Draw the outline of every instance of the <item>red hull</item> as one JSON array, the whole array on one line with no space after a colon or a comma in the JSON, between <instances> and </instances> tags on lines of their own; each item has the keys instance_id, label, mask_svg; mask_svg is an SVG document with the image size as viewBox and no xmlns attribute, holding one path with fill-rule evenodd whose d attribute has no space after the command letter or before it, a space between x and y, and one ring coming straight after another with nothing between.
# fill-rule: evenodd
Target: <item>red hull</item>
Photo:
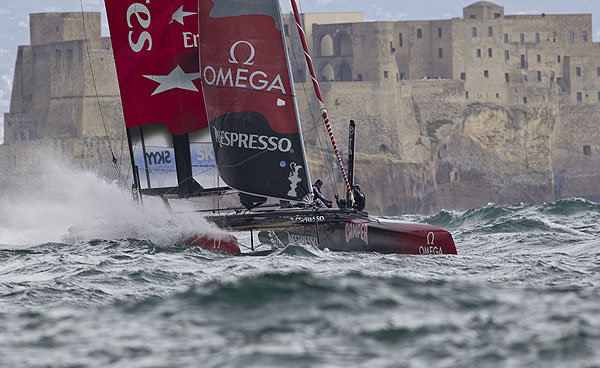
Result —
<instances>
[{"instance_id":1,"label":"red hull","mask_svg":"<svg viewBox=\"0 0 600 368\"><path fill-rule=\"evenodd\" d=\"M306 244L333 251L345 251L374 252L388 254L434 255L457 254L457 250L451 234L444 229L426 224L411 223L374 218L361 213L349 212L341 210L300 210L292 211L281 210L271 212L243 215L217 216L210 219L222 228L235 231L243 231L258 230L259 243L279 249L289 244Z\"/></svg>"},{"instance_id":2,"label":"red hull","mask_svg":"<svg viewBox=\"0 0 600 368\"><path fill-rule=\"evenodd\" d=\"M457 254L455 243L450 233L443 229L431 225L419 224L405 223L394 221L382 221L374 222L370 220L369 229L375 242L372 246L370 250L384 253L392 253L422 255L432 255Z\"/></svg>"},{"instance_id":3,"label":"red hull","mask_svg":"<svg viewBox=\"0 0 600 368\"><path fill-rule=\"evenodd\" d=\"M241 253L238 241L236 237L232 235L213 236L205 235L193 235L182 240L182 243L188 246L196 246L213 252L229 254L237 254Z\"/></svg>"}]
</instances>

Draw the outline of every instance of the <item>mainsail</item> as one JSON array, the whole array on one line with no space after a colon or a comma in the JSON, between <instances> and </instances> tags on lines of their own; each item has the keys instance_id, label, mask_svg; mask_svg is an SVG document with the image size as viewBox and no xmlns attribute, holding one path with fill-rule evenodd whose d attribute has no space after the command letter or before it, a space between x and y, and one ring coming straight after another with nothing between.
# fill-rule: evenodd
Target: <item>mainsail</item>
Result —
<instances>
[{"instance_id":1,"label":"mainsail","mask_svg":"<svg viewBox=\"0 0 600 368\"><path fill-rule=\"evenodd\" d=\"M177 193L184 196L200 193L203 189L219 187L219 182L201 88L198 49L198 0L167 0L155 1L125 0L105 0L126 125L131 149L131 155L134 171L139 171L139 188L150 191L164 189L158 193Z\"/></svg>"},{"instance_id":2,"label":"mainsail","mask_svg":"<svg viewBox=\"0 0 600 368\"><path fill-rule=\"evenodd\" d=\"M231 187L249 194L295 201L308 201L311 193L310 179L300 127L297 108L282 29L281 15L278 0L199 0L199 23L201 78L206 108L217 164L221 178Z\"/></svg>"},{"instance_id":3,"label":"mainsail","mask_svg":"<svg viewBox=\"0 0 600 368\"><path fill-rule=\"evenodd\" d=\"M208 126L199 79L198 43L197 0L157 1L123 0L105 0L125 119L126 127L134 127L156 123L165 125L172 134L180 135Z\"/></svg>"}]
</instances>

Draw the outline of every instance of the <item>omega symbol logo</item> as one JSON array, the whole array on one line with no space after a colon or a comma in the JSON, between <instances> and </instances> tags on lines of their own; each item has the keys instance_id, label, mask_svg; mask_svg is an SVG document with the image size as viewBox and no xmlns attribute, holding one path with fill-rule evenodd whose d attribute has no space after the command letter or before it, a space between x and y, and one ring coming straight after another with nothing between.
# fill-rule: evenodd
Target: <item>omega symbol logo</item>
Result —
<instances>
[{"instance_id":1,"label":"omega symbol logo","mask_svg":"<svg viewBox=\"0 0 600 368\"><path fill-rule=\"evenodd\" d=\"M237 46L241 44L245 44L249 46L250 48L250 55L248 59L242 64L245 65L254 65L255 50L252 44L246 41L237 41L237 42L233 44L230 50L230 54L231 58L229 59L229 63L235 64L239 64L238 60L236 59L235 52Z\"/></svg>"},{"instance_id":2,"label":"omega symbol logo","mask_svg":"<svg viewBox=\"0 0 600 368\"><path fill-rule=\"evenodd\" d=\"M429 232L427 236L427 245L434 245L435 236L434 232Z\"/></svg>"}]
</instances>

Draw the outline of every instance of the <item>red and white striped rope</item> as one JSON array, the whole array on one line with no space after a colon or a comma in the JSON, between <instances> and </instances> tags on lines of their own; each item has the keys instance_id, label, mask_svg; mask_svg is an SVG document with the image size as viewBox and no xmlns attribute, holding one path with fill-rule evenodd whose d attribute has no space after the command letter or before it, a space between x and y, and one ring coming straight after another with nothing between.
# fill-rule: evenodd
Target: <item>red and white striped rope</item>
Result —
<instances>
[{"instance_id":1,"label":"red and white striped rope","mask_svg":"<svg viewBox=\"0 0 600 368\"><path fill-rule=\"evenodd\" d=\"M290 0L292 6L304 53L307 65L309 70L316 95L320 105L320 109L337 159L343 178L345 182L347 191L351 200L354 201L353 193L345 170L343 164L334 136L326 108L316 76L311 56L310 56L305 33L302 26L296 2L296 0Z\"/></svg>"}]
</instances>

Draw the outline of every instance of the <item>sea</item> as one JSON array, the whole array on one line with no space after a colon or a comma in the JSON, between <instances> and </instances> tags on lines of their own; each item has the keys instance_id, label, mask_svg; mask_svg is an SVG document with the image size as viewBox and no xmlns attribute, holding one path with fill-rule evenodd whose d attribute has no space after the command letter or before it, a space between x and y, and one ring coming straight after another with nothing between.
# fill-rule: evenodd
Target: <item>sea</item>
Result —
<instances>
[{"instance_id":1,"label":"sea","mask_svg":"<svg viewBox=\"0 0 600 368\"><path fill-rule=\"evenodd\" d=\"M520 204L511 206L494 204L463 211L444 210L432 216L409 215L396 218L448 228L453 233L459 255L417 256L328 252L303 244L293 244L268 256L255 257L223 255L181 245L177 238L185 231L218 232L199 215L183 212L168 216L158 216L160 203L148 201L141 212L117 183L107 183L88 173L56 166L44 175L4 189L0 197L0 367L471 367L600 367L600 205L576 198L538 205Z\"/></svg>"}]
</instances>

